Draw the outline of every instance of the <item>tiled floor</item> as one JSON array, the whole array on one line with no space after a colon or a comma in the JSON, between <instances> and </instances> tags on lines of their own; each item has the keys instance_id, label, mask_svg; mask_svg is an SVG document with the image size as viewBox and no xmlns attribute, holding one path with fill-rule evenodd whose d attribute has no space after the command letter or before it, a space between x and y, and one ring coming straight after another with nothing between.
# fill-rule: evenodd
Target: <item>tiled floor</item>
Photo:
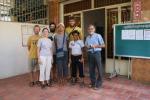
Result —
<instances>
[{"instance_id":1,"label":"tiled floor","mask_svg":"<svg viewBox=\"0 0 150 100\"><path fill-rule=\"evenodd\" d=\"M79 86L79 85L72 86L68 83L67 85L63 87L59 87L57 84L53 87L47 88L44 90L37 86L33 87L29 87L28 84L28 76L26 75L22 75L16 77L0 80L0 100L150 100L150 85L145 85L129 80L124 77L118 77L111 80L109 80L105 79L102 88L99 90L94 90L87 88L89 87L81 88ZM86 79L86 83L89 83L89 81L87 77Z\"/></svg>"}]
</instances>

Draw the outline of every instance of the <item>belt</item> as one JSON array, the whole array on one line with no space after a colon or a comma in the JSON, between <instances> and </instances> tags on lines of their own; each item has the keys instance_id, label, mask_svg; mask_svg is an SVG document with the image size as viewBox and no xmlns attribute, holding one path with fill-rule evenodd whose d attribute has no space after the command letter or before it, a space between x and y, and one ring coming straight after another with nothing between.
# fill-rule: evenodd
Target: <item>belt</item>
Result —
<instances>
[{"instance_id":1,"label":"belt","mask_svg":"<svg viewBox=\"0 0 150 100\"><path fill-rule=\"evenodd\" d=\"M92 53L93 54L101 52L102 51L97 51L91 52L93 51L88 51L88 53Z\"/></svg>"}]
</instances>

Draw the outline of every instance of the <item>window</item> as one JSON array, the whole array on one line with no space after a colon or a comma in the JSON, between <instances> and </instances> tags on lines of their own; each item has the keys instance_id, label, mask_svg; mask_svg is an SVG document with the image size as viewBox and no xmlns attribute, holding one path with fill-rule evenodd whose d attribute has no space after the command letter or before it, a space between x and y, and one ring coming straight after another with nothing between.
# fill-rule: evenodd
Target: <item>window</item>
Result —
<instances>
[{"instance_id":1,"label":"window","mask_svg":"<svg viewBox=\"0 0 150 100\"><path fill-rule=\"evenodd\" d=\"M24 22L32 23L34 22L42 24L47 24L44 22L48 22L48 0L0 0L0 20L3 21L7 21Z\"/></svg>"},{"instance_id":2,"label":"window","mask_svg":"<svg viewBox=\"0 0 150 100\"><path fill-rule=\"evenodd\" d=\"M0 20L3 21L11 21L10 9L12 8L12 3L13 5L12 1L14 0L0 0Z\"/></svg>"}]
</instances>

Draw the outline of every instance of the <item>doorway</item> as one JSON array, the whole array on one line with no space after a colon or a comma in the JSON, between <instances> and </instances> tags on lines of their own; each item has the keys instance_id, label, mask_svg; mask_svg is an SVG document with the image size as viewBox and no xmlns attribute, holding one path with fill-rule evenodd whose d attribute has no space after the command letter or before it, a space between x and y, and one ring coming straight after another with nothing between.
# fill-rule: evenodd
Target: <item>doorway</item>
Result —
<instances>
[{"instance_id":1,"label":"doorway","mask_svg":"<svg viewBox=\"0 0 150 100\"><path fill-rule=\"evenodd\" d=\"M91 24L95 25L96 29L96 33L100 34L103 38L105 43L105 9L97 9L99 10L94 10L83 12L83 26L85 39L88 34L87 29L89 24ZM105 65L105 60L106 58L105 53L105 49L102 49L102 53L101 51L102 57L102 63L104 67Z\"/></svg>"}]
</instances>

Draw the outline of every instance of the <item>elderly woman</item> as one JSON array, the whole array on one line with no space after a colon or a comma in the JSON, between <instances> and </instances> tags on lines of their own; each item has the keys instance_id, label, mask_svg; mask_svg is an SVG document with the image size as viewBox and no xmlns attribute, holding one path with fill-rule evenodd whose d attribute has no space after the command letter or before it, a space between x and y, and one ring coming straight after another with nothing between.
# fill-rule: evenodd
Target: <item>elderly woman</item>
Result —
<instances>
[{"instance_id":1,"label":"elderly woman","mask_svg":"<svg viewBox=\"0 0 150 100\"><path fill-rule=\"evenodd\" d=\"M52 41L48 38L49 30L46 28L45 27L42 31L43 38L42 36L41 40L40 38L37 45L38 49L37 50L38 56L38 60L40 68L40 75L39 80L41 83L41 87L42 89L46 87L44 86L50 86L49 79L50 81L50 73L52 65L52 55L53 57L52 50Z\"/></svg>"},{"instance_id":2,"label":"elderly woman","mask_svg":"<svg viewBox=\"0 0 150 100\"><path fill-rule=\"evenodd\" d=\"M59 85L64 85L64 84L66 81L66 79L68 75L68 65L67 67L68 59L68 55L67 50L68 52L67 47L67 35L65 33L65 27L63 23L59 23L57 26L56 31L55 40L54 38L56 50L56 61L57 69L58 79Z\"/></svg>"}]
</instances>

